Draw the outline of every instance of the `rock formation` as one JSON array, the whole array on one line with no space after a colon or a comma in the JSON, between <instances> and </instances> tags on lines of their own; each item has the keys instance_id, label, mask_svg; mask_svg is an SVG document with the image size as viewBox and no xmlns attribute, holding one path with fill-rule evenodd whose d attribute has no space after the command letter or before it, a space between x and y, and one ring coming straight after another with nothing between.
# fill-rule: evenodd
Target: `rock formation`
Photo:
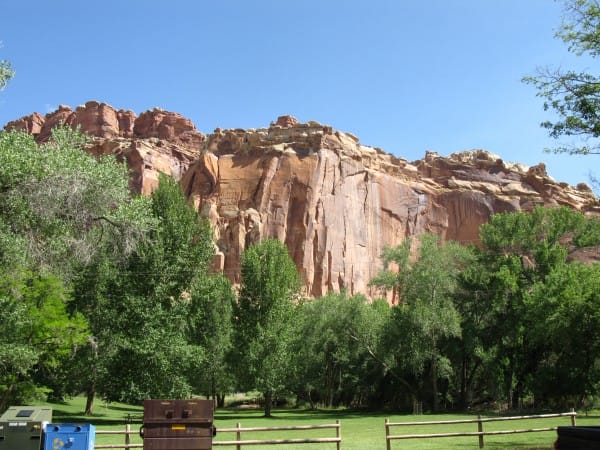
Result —
<instances>
[{"instance_id":1,"label":"rock formation","mask_svg":"<svg viewBox=\"0 0 600 450\"><path fill-rule=\"evenodd\" d=\"M142 113L138 118L132 110L116 110L109 105L92 100L74 110L67 106L61 105L55 112L42 116L37 113L7 123L4 128L22 130L32 133L38 142L44 142L48 140L54 127L61 123L80 128L94 139L88 150L95 155L106 154L114 154L120 160L126 161L131 171L131 186L133 190L149 194L157 184L159 172L166 173L180 179L191 162L200 157L205 136L196 129L192 122L177 113L167 112L158 108Z\"/></svg>"},{"instance_id":2,"label":"rock formation","mask_svg":"<svg viewBox=\"0 0 600 450\"><path fill-rule=\"evenodd\" d=\"M50 128L60 122L80 127L94 138L89 151L95 154L115 154L126 161L132 170L132 188L148 194L156 185L158 173L164 172L179 179L185 192L196 207L212 223L218 250L216 265L234 281L239 281L239 256L247 246L265 237L275 237L285 242L304 280L307 294L315 296L347 288L348 292L372 294L367 283L382 267L380 257L384 246L396 246L406 238L433 231L445 239L474 243L478 242L478 229L493 213L531 209L536 205L556 206L563 205L591 214L600 212L598 201L587 185L571 186L551 180L542 164L530 168L507 162L483 150L461 152L444 157L429 151L422 160L411 162L361 144L355 136L315 122L301 123L292 116L282 116L268 128L217 130L205 137L191 122L178 114L155 109L136 116L130 111L116 110L105 104L89 102L75 111L63 106L45 117L36 114L8 123L6 127L26 130L42 141L48 138Z\"/></svg>"}]
</instances>

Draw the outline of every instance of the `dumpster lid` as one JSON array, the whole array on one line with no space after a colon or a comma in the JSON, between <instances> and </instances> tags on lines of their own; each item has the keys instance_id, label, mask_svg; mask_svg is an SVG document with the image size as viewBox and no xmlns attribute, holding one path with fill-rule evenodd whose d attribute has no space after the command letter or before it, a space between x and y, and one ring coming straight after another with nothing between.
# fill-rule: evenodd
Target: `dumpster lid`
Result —
<instances>
[{"instance_id":1,"label":"dumpster lid","mask_svg":"<svg viewBox=\"0 0 600 450\"><path fill-rule=\"evenodd\" d=\"M203 423L212 424L214 417L214 401L210 400L194 399L188 400L144 400L144 408L143 423L163 423L167 422L196 423Z\"/></svg>"},{"instance_id":2,"label":"dumpster lid","mask_svg":"<svg viewBox=\"0 0 600 450\"><path fill-rule=\"evenodd\" d=\"M25 406L10 406L0 417L0 421L8 421L15 420L31 422L33 421L40 422L44 421L49 423L52 419L52 408L47 407Z\"/></svg>"}]
</instances>

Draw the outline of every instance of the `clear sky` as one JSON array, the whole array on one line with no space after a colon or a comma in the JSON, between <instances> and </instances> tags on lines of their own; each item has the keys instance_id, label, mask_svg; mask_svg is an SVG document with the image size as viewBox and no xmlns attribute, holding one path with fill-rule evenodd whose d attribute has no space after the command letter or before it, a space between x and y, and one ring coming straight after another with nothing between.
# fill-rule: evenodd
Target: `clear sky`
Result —
<instances>
[{"instance_id":1,"label":"clear sky","mask_svg":"<svg viewBox=\"0 0 600 450\"><path fill-rule=\"evenodd\" d=\"M422 158L428 149L445 154L482 147L507 160L532 165L544 161L551 177L572 184L588 180L600 156L581 157L545 154L543 149L556 144L538 124L551 117L543 108L534 88L520 82L523 76L534 74L537 67L582 68L597 75L600 65L597 61L574 57L554 35L561 22L562 2L551 0L164 0L105 0L98 2L79 0L0 0L0 59L11 61L17 75L0 95L0 125L33 112L48 113L62 103L74 107L93 99L139 113L156 106L189 117L206 134L218 128L264 128L279 115L290 114L302 121L314 120L357 135L364 145L375 146L410 161Z\"/></svg>"}]
</instances>

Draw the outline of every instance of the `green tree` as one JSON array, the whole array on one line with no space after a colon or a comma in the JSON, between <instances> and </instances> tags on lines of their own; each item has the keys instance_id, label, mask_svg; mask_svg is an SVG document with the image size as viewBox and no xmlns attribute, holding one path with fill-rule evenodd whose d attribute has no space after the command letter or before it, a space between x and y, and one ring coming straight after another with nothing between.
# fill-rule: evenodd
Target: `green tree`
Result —
<instances>
[{"instance_id":1,"label":"green tree","mask_svg":"<svg viewBox=\"0 0 600 450\"><path fill-rule=\"evenodd\" d=\"M142 198L131 198L126 167L110 157L95 158L85 153L86 137L67 127L54 129L48 144L38 145L31 136L23 132L0 131L0 257L4 278L16 280L23 279L22 273L31 273L28 283L39 288L38 280L55 280L63 286L64 295L49 295L59 289L45 290L51 308L44 311L50 321L52 309L60 311L57 297L69 298L70 282L90 265L98 255L107 253L122 259L128 256L148 227L147 221L140 220L151 216L145 213L147 201ZM71 375L65 372L73 347L70 352L55 350L56 357L66 357L59 362L45 357L34 364L36 375L34 382L52 388L54 396L62 396L69 388ZM27 283L13 299L25 298L22 293L30 291ZM74 316L78 317L73 303L64 300ZM68 337L70 328L65 325L64 335ZM85 346L72 340L79 350Z\"/></svg>"},{"instance_id":2,"label":"green tree","mask_svg":"<svg viewBox=\"0 0 600 450\"><path fill-rule=\"evenodd\" d=\"M587 283L583 277L588 273L569 266L570 254L582 245L598 245L598 220L585 218L581 213L563 207L550 209L539 207L530 212L519 212L494 215L489 222L481 227L482 252L480 258L484 271L476 278L472 278L471 290L479 296L471 298L472 303L484 301L491 318L486 319L488 325L479 329L481 342L488 353L493 356L488 362L497 375L496 382L503 386L505 399L510 407L519 405L523 398L537 388L536 372L547 356L547 344L554 338L538 331L551 329L546 320L550 307L543 298L549 296L557 301L557 291L573 289L578 292L570 283ZM576 276L581 278L575 282ZM589 282L594 285L591 277Z\"/></svg>"},{"instance_id":3,"label":"green tree","mask_svg":"<svg viewBox=\"0 0 600 450\"><path fill-rule=\"evenodd\" d=\"M246 249L241 256L241 273L242 277L238 301L234 314L234 325L236 329L236 357L238 378L242 388L257 389L263 393L265 402L265 416L271 416L272 403L275 395L283 390L286 385L292 357L289 350L292 339L292 325L295 303L298 299L300 284L297 270L284 244L274 239L268 239Z\"/></svg>"},{"instance_id":4,"label":"green tree","mask_svg":"<svg viewBox=\"0 0 600 450\"><path fill-rule=\"evenodd\" d=\"M87 380L88 406L86 410L90 413L96 391L109 400L134 401L152 397L183 397L191 395L193 374L205 357L203 349L189 341L187 333L188 317L192 304L188 295L197 278L207 275L208 264L214 253L211 230L206 221L202 220L188 203L179 186L173 179L161 175L158 187L151 195L145 223L152 225L127 258L114 258L110 245L79 273L75 283L77 306L89 320L92 333L91 348L81 354L91 369Z\"/></svg>"},{"instance_id":5,"label":"green tree","mask_svg":"<svg viewBox=\"0 0 600 450\"><path fill-rule=\"evenodd\" d=\"M51 275L44 276L26 271L18 273L4 274L0 282L0 303L2 310L0 317L0 410L4 410L9 404L38 400L47 393L61 396L61 386L67 379L61 377L60 367L69 357L74 347L84 342L87 330L86 322L80 314L70 315L67 309L70 298L67 290L59 279Z\"/></svg>"},{"instance_id":6,"label":"green tree","mask_svg":"<svg viewBox=\"0 0 600 450\"><path fill-rule=\"evenodd\" d=\"M384 250L384 270L371 281L372 285L397 290L401 302L392 313L392 320L400 334L397 342L405 342L407 347L400 350L404 353L396 359L416 374L421 372L428 366L431 384L432 407L435 412L439 407L439 396L438 381L440 377L448 378L450 371L450 362L443 352L444 340L461 335L460 318L452 299L458 287L458 276L461 269L469 260L470 256L466 248L452 242L442 243L436 235L426 234L420 237L418 245L418 254L416 260L411 257L412 242L408 240L401 246ZM397 272L389 269L390 263L395 263L398 268Z\"/></svg>"},{"instance_id":7,"label":"green tree","mask_svg":"<svg viewBox=\"0 0 600 450\"><path fill-rule=\"evenodd\" d=\"M544 99L544 109L553 111L559 118L555 121L545 121L541 125L548 130L551 137L555 138L575 136L586 140L580 145L569 144L556 147L553 152L575 154L600 154L598 140L600 133L600 78L595 74L566 70L545 68L538 71L537 76L525 77L524 81L535 86L538 91L538 96ZM594 58L600 54L600 5L597 0L565 0L565 19L556 35L567 44L569 50L577 55L588 55Z\"/></svg>"},{"instance_id":8,"label":"green tree","mask_svg":"<svg viewBox=\"0 0 600 450\"><path fill-rule=\"evenodd\" d=\"M68 278L74 268L89 263L96 251L105 244L111 244L114 254L129 254L147 227L140 219L144 217L144 198L131 198L128 186L127 168L112 157L95 158L84 152L87 137L68 127L54 128L50 142L40 146L25 132L0 131L0 226L0 232L13 242L20 241L28 261L40 269L62 274Z\"/></svg>"},{"instance_id":9,"label":"green tree","mask_svg":"<svg viewBox=\"0 0 600 450\"><path fill-rule=\"evenodd\" d=\"M450 347L452 353L450 357L453 362L455 374L456 397L461 407L466 408L473 403L493 399L498 399L503 397L501 386L503 381L497 375L496 353L494 345L497 339L502 339L493 333L497 325L497 318L496 313L492 307L495 292L491 289L493 277L479 249L474 249L475 260L462 271L459 278L461 286L455 296L455 305L460 315L462 335L455 345Z\"/></svg>"},{"instance_id":10,"label":"green tree","mask_svg":"<svg viewBox=\"0 0 600 450\"><path fill-rule=\"evenodd\" d=\"M553 407L582 407L587 397L596 395L600 387L600 313L600 268L598 264L588 265L575 262L556 267L546 278L543 283L536 283L528 295L527 302L532 320L531 338L542 352L539 363L532 378L531 389L537 399L543 399L544 403Z\"/></svg>"},{"instance_id":11,"label":"green tree","mask_svg":"<svg viewBox=\"0 0 600 450\"><path fill-rule=\"evenodd\" d=\"M224 406L224 394L233 391L234 380L228 360L230 354L232 350L232 311L236 298L229 280L221 275L199 277L190 288L190 303L187 317L189 337L189 342L193 345L199 346L204 352L205 356L192 375L192 384L196 391L217 400L219 406Z\"/></svg>"},{"instance_id":12,"label":"green tree","mask_svg":"<svg viewBox=\"0 0 600 450\"><path fill-rule=\"evenodd\" d=\"M301 303L296 318L297 329L295 333L294 352L297 361L296 372L298 396L308 399L313 409L318 402L330 407L339 405L352 406L363 406L376 395L376 390L383 374L382 366L376 358L378 353L377 348L382 328L388 316L389 308L385 301L376 301L370 304L363 295L349 296L344 292L329 294L323 297Z\"/></svg>"}]
</instances>

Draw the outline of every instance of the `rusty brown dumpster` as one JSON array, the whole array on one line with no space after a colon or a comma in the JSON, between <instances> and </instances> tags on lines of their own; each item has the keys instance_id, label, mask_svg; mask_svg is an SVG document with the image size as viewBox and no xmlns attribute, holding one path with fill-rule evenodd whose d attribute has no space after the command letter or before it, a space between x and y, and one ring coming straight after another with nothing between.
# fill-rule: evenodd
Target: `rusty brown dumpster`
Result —
<instances>
[{"instance_id":1,"label":"rusty brown dumpster","mask_svg":"<svg viewBox=\"0 0 600 450\"><path fill-rule=\"evenodd\" d=\"M215 430L213 425L214 417L214 402L210 400L144 400L143 426L140 430L143 440L143 450L199 450L212 449L212 440Z\"/></svg>"}]
</instances>

